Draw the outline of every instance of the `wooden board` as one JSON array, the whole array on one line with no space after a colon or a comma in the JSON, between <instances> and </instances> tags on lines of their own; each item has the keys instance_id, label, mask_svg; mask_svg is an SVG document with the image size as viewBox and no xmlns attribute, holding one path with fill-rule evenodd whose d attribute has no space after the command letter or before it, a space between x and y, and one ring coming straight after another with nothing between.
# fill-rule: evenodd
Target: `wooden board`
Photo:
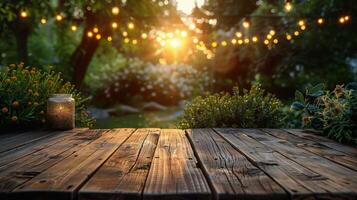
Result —
<instances>
[{"instance_id":1,"label":"wooden board","mask_svg":"<svg viewBox=\"0 0 357 200\"><path fill-rule=\"evenodd\" d=\"M312 141L289 133L283 130L279 129L262 129L269 134L281 139L287 140L292 143L296 146L300 148L302 148L315 154L321 156L351 169L352 170L357 171L357 157L352 156L348 154L334 149L319 143L318 141Z\"/></svg>"},{"instance_id":2,"label":"wooden board","mask_svg":"<svg viewBox=\"0 0 357 200\"><path fill-rule=\"evenodd\" d=\"M92 176L97 168L101 166L116 149L130 136L134 129L118 129L116 130L111 130L105 133L99 138L89 145L88 145L46 170L20 187L15 189L11 194L20 198L27 198L32 197L35 195L43 195L42 199L72 199L76 197L78 189Z\"/></svg>"},{"instance_id":3,"label":"wooden board","mask_svg":"<svg viewBox=\"0 0 357 200\"><path fill-rule=\"evenodd\" d=\"M257 166L268 174L272 178L288 191L290 195L293 199L303 199L326 198L332 198L331 194L340 192L334 188L335 183L314 172L302 165L281 154L269 146L265 145L250 137L241 130L239 129L215 129L218 133L237 149L245 155L256 166Z\"/></svg>"},{"instance_id":4,"label":"wooden board","mask_svg":"<svg viewBox=\"0 0 357 200\"><path fill-rule=\"evenodd\" d=\"M59 141L47 148L42 148L41 150L33 152L27 155L7 164L0 167L0 192L1 194L9 192L36 176L48 168L80 150L82 147L87 145L95 140L100 137L104 130L95 130L87 131L83 134L79 134L81 130L77 130L78 134L73 134L77 131L73 130L71 136L66 138L65 140Z\"/></svg>"},{"instance_id":5,"label":"wooden board","mask_svg":"<svg viewBox=\"0 0 357 200\"><path fill-rule=\"evenodd\" d=\"M134 132L98 170L93 176L82 188L79 192L79 199L141 199L141 196L154 154L160 133L159 129L139 129Z\"/></svg>"},{"instance_id":6,"label":"wooden board","mask_svg":"<svg viewBox=\"0 0 357 200\"><path fill-rule=\"evenodd\" d=\"M321 177L315 177L323 180L329 179L330 183L334 183L332 188L331 186L332 184L325 186L330 190L334 190L336 195L342 197L356 197L357 179L351 179L351 177L357 177L357 173L350 169L342 166L322 157L316 155L310 152L300 148L298 148L293 144L285 140L279 139L264 132L256 129L241 129L245 134L261 143L266 145L283 155L311 170L312 171L321 175Z\"/></svg>"},{"instance_id":7,"label":"wooden board","mask_svg":"<svg viewBox=\"0 0 357 200\"><path fill-rule=\"evenodd\" d=\"M186 130L190 139L201 166L206 175L215 194L215 199L288 199L288 196L284 190L273 180L269 177L261 170L249 162L250 161L211 129L195 129L191 130Z\"/></svg>"},{"instance_id":8,"label":"wooden board","mask_svg":"<svg viewBox=\"0 0 357 200\"><path fill-rule=\"evenodd\" d=\"M161 131L159 140L151 166L149 174L147 178L143 195L143 199L210 199L210 195L211 193L208 185L202 172L197 165L197 161L192 150L189 142L185 135L185 131L174 129L163 129Z\"/></svg>"}]
</instances>

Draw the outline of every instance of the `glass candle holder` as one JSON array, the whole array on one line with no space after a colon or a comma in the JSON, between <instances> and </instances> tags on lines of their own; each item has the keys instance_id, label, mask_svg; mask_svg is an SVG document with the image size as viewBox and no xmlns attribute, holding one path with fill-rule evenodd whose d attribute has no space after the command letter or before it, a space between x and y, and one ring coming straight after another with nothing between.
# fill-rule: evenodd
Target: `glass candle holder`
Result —
<instances>
[{"instance_id":1,"label":"glass candle holder","mask_svg":"<svg viewBox=\"0 0 357 200\"><path fill-rule=\"evenodd\" d=\"M54 94L48 99L47 104L47 121L51 129L67 130L75 128L75 100L73 99L71 94Z\"/></svg>"}]
</instances>

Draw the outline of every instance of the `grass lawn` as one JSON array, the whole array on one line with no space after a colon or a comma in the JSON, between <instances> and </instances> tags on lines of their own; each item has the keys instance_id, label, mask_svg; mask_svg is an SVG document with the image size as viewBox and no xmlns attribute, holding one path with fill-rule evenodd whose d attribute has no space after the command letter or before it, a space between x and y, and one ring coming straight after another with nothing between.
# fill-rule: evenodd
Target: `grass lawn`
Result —
<instances>
[{"instance_id":1,"label":"grass lawn","mask_svg":"<svg viewBox=\"0 0 357 200\"><path fill-rule=\"evenodd\" d=\"M146 111L141 113L135 114L131 114L113 117L98 120L94 128L140 128L144 127L163 128L176 128L177 119L173 119L172 115L180 111L179 107L171 107L164 111Z\"/></svg>"}]
</instances>

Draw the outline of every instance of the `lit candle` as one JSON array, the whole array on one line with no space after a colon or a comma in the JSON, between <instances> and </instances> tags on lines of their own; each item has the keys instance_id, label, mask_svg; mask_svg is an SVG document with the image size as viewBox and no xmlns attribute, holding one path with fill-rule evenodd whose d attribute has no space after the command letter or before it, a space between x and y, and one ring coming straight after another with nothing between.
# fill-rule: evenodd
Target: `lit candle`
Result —
<instances>
[{"instance_id":1,"label":"lit candle","mask_svg":"<svg viewBox=\"0 0 357 200\"><path fill-rule=\"evenodd\" d=\"M71 94L54 94L48 99L47 104L47 120L51 128L56 129L66 130L73 129L75 126L75 100L73 99Z\"/></svg>"}]
</instances>

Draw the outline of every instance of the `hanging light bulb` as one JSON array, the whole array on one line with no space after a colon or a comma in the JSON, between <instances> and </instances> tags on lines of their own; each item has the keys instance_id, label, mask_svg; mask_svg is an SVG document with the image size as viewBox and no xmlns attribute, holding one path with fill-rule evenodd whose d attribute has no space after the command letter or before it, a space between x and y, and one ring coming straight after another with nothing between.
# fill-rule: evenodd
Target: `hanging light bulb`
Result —
<instances>
[{"instance_id":1,"label":"hanging light bulb","mask_svg":"<svg viewBox=\"0 0 357 200\"><path fill-rule=\"evenodd\" d=\"M20 13L20 17L23 18L27 18L28 16L28 14L26 10L22 10Z\"/></svg>"},{"instance_id":2,"label":"hanging light bulb","mask_svg":"<svg viewBox=\"0 0 357 200\"><path fill-rule=\"evenodd\" d=\"M120 11L119 7L115 6L116 7L112 7L112 14L114 15L118 15Z\"/></svg>"},{"instance_id":3,"label":"hanging light bulb","mask_svg":"<svg viewBox=\"0 0 357 200\"><path fill-rule=\"evenodd\" d=\"M258 37L257 36L254 36L253 35L252 40L254 43L258 42Z\"/></svg>"},{"instance_id":4,"label":"hanging light bulb","mask_svg":"<svg viewBox=\"0 0 357 200\"><path fill-rule=\"evenodd\" d=\"M300 26L304 26L305 24L304 20L299 20L298 25Z\"/></svg>"},{"instance_id":5,"label":"hanging light bulb","mask_svg":"<svg viewBox=\"0 0 357 200\"><path fill-rule=\"evenodd\" d=\"M292 38L293 37L289 34L287 34L286 37L287 40L291 40Z\"/></svg>"},{"instance_id":6,"label":"hanging light bulb","mask_svg":"<svg viewBox=\"0 0 357 200\"><path fill-rule=\"evenodd\" d=\"M72 25L71 28L71 29L73 32L77 30L77 26L76 25Z\"/></svg>"},{"instance_id":7,"label":"hanging light bulb","mask_svg":"<svg viewBox=\"0 0 357 200\"><path fill-rule=\"evenodd\" d=\"M110 36L108 36L107 39L107 41L111 42L112 41L112 37Z\"/></svg>"},{"instance_id":8,"label":"hanging light bulb","mask_svg":"<svg viewBox=\"0 0 357 200\"><path fill-rule=\"evenodd\" d=\"M112 28L115 29L119 26L118 25L116 22L112 22Z\"/></svg>"},{"instance_id":9,"label":"hanging light bulb","mask_svg":"<svg viewBox=\"0 0 357 200\"><path fill-rule=\"evenodd\" d=\"M147 34L146 33L142 33L141 36L142 39L146 39L147 38Z\"/></svg>"},{"instance_id":10,"label":"hanging light bulb","mask_svg":"<svg viewBox=\"0 0 357 200\"><path fill-rule=\"evenodd\" d=\"M44 18L43 18L40 20L41 24L46 24L47 22L48 21Z\"/></svg>"},{"instance_id":11,"label":"hanging light bulb","mask_svg":"<svg viewBox=\"0 0 357 200\"><path fill-rule=\"evenodd\" d=\"M299 34L299 31L295 31L294 34L295 36L299 36L300 32Z\"/></svg>"},{"instance_id":12,"label":"hanging light bulb","mask_svg":"<svg viewBox=\"0 0 357 200\"><path fill-rule=\"evenodd\" d=\"M93 30L94 33L98 33L99 31L100 30L96 27L94 27Z\"/></svg>"},{"instance_id":13,"label":"hanging light bulb","mask_svg":"<svg viewBox=\"0 0 357 200\"><path fill-rule=\"evenodd\" d=\"M138 41L135 39L133 39L132 42L132 44L136 45Z\"/></svg>"},{"instance_id":14,"label":"hanging light bulb","mask_svg":"<svg viewBox=\"0 0 357 200\"><path fill-rule=\"evenodd\" d=\"M317 23L321 25L322 24L324 23L324 20L321 16L319 19L318 17Z\"/></svg>"},{"instance_id":15,"label":"hanging light bulb","mask_svg":"<svg viewBox=\"0 0 357 200\"><path fill-rule=\"evenodd\" d=\"M242 36L242 33L240 32L236 32L235 35L239 38L243 37Z\"/></svg>"},{"instance_id":16,"label":"hanging light bulb","mask_svg":"<svg viewBox=\"0 0 357 200\"><path fill-rule=\"evenodd\" d=\"M97 40L100 40L101 39L101 35L99 34L97 34L96 37Z\"/></svg>"},{"instance_id":17,"label":"hanging light bulb","mask_svg":"<svg viewBox=\"0 0 357 200\"><path fill-rule=\"evenodd\" d=\"M57 21L62 21L63 20L63 16L61 14L57 14L55 18Z\"/></svg>"},{"instance_id":18,"label":"hanging light bulb","mask_svg":"<svg viewBox=\"0 0 357 200\"><path fill-rule=\"evenodd\" d=\"M285 6L284 6L286 11L289 12L291 11L293 7L292 2L292 0L285 0Z\"/></svg>"},{"instance_id":19,"label":"hanging light bulb","mask_svg":"<svg viewBox=\"0 0 357 200\"><path fill-rule=\"evenodd\" d=\"M93 37L93 34L90 30L89 32L88 30L87 35L89 38Z\"/></svg>"},{"instance_id":20,"label":"hanging light bulb","mask_svg":"<svg viewBox=\"0 0 357 200\"><path fill-rule=\"evenodd\" d=\"M128 26L129 29L134 29L135 25L133 24L135 23L129 22L127 26Z\"/></svg>"},{"instance_id":21,"label":"hanging light bulb","mask_svg":"<svg viewBox=\"0 0 357 200\"><path fill-rule=\"evenodd\" d=\"M124 31L123 33L122 31L122 35L125 37L129 36L128 35L128 32Z\"/></svg>"},{"instance_id":22,"label":"hanging light bulb","mask_svg":"<svg viewBox=\"0 0 357 200\"><path fill-rule=\"evenodd\" d=\"M264 40L264 44L267 45L269 44L269 40L265 39L267 40Z\"/></svg>"},{"instance_id":23,"label":"hanging light bulb","mask_svg":"<svg viewBox=\"0 0 357 200\"><path fill-rule=\"evenodd\" d=\"M237 40L233 38L231 41L232 44L236 44L237 42Z\"/></svg>"},{"instance_id":24,"label":"hanging light bulb","mask_svg":"<svg viewBox=\"0 0 357 200\"><path fill-rule=\"evenodd\" d=\"M250 27L250 23L248 21L244 21L242 25L243 25L244 28L249 28Z\"/></svg>"},{"instance_id":25,"label":"hanging light bulb","mask_svg":"<svg viewBox=\"0 0 357 200\"><path fill-rule=\"evenodd\" d=\"M227 46L227 42L223 40L221 43L222 46Z\"/></svg>"},{"instance_id":26,"label":"hanging light bulb","mask_svg":"<svg viewBox=\"0 0 357 200\"><path fill-rule=\"evenodd\" d=\"M217 42L212 42L211 45L213 47L217 47Z\"/></svg>"},{"instance_id":27,"label":"hanging light bulb","mask_svg":"<svg viewBox=\"0 0 357 200\"><path fill-rule=\"evenodd\" d=\"M238 42L239 45L242 45L243 44L243 40L241 39L239 39Z\"/></svg>"},{"instance_id":28,"label":"hanging light bulb","mask_svg":"<svg viewBox=\"0 0 357 200\"><path fill-rule=\"evenodd\" d=\"M130 39L129 38L125 38L124 41L124 43L129 43L130 41Z\"/></svg>"},{"instance_id":29,"label":"hanging light bulb","mask_svg":"<svg viewBox=\"0 0 357 200\"><path fill-rule=\"evenodd\" d=\"M278 39L274 39L273 42L274 44L278 44L279 40L278 42Z\"/></svg>"}]
</instances>

